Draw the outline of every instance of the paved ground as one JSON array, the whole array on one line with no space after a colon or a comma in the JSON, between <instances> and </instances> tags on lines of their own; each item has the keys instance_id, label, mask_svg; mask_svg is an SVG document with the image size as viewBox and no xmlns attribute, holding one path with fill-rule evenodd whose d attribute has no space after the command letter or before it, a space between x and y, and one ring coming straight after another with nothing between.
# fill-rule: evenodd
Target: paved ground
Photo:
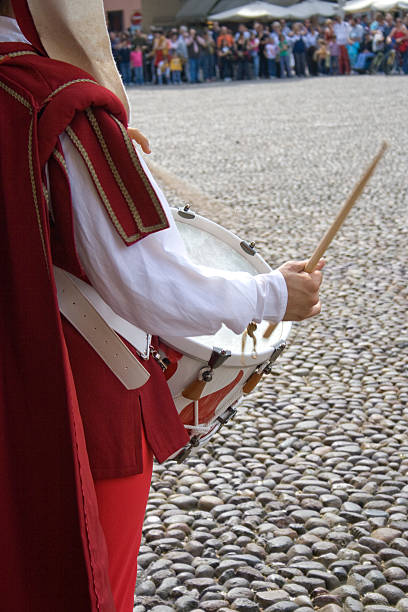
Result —
<instances>
[{"instance_id":1,"label":"paved ground","mask_svg":"<svg viewBox=\"0 0 408 612\"><path fill-rule=\"evenodd\" d=\"M391 148L330 251L322 297L325 309L319 318L294 326L288 348L276 365L275 371L245 403L236 420L207 448L181 466L170 464L155 468L141 552L135 611L267 611L375 612L408 611L408 382L407 245L408 241L407 148L406 141L408 78L360 76L192 87L131 89L135 124L150 137L154 165L169 172L164 188L171 202L178 205L187 192L195 196L196 209L247 239L255 240L262 254L274 266L290 258L307 258L384 138Z\"/></svg>"}]
</instances>

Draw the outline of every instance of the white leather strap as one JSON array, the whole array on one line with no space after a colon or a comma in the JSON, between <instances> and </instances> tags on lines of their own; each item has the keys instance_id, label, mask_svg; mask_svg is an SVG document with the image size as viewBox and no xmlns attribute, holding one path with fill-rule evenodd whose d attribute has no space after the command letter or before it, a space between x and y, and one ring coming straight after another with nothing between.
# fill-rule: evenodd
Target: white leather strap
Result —
<instances>
[{"instance_id":1,"label":"white leather strap","mask_svg":"<svg viewBox=\"0 0 408 612\"><path fill-rule=\"evenodd\" d=\"M141 353L147 358L150 341L150 336L116 315L103 301L94 289L79 279L54 265L54 273L60 311L94 349L111 370L128 390L136 389L144 385L149 378L150 374L122 341L112 328L109 318L111 313L115 329L133 345ZM130 335L133 340L128 340ZM122 333L122 329L128 333Z\"/></svg>"}]
</instances>

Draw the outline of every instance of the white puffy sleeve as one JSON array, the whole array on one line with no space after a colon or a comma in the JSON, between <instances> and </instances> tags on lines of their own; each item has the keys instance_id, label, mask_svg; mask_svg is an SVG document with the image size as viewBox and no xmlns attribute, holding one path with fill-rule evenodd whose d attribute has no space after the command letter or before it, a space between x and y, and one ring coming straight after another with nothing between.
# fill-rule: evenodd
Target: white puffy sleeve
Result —
<instances>
[{"instance_id":1,"label":"white puffy sleeve","mask_svg":"<svg viewBox=\"0 0 408 612\"><path fill-rule=\"evenodd\" d=\"M241 333L252 319L257 322L266 319L277 322L283 318L287 302L287 290L285 280L279 271L253 276L245 272L225 272L207 267L195 265L188 257L165 198L140 155L140 160L158 194L170 224L169 228L148 236L128 248L120 239L106 213L82 159L66 134L60 136L69 176L74 213L74 226L76 245L80 260L91 283L101 296L118 315L148 332L159 336L194 336L214 333L224 324L237 333Z\"/></svg>"}]
</instances>

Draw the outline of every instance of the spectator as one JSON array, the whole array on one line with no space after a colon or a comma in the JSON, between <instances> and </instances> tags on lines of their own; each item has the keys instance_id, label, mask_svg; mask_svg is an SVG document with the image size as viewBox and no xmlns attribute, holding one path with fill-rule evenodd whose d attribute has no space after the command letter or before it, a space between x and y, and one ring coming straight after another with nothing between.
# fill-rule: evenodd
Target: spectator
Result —
<instances>
[{"instance_id":1,"label":"spectator","mask_svg":"<svg viewBox=\"0 0 408 612\"><path fill-rule=\"evenodd\" d=\"M123 33L121 37L121 41L118 47L119 68L124 84L131 84L131 72L130 59L131 45L127 34Z\"/></svg>"},{"instance_id":2,"label":"spectator","mask_svg":"<svg viewBox=\"0 0 408 612\"><path fill-rule=\"evenodd\" d=\"M197 34L196 29L190 29L188 38L186 38L187 51L188 55L188 67L189 79L190 83L199 83L199 66L201 53L202 49L202 45L203 41Z\"/></svg>"},{"instance_id":3,"label":"spectator","mask_svg":"<svg viewBox=\"0 0 408 612\"><path fill-rule=\"evenodd\" d=\"M333 28L339 50L339 70L340 74L350 74L350 63L347 48L349 41L350 30L350 26L347 21L342 20L341 16L336 16L334 26Z\"/></svg>"},{"instance_id":4,"label":"spectator","mask_svg":"<svg viewBox=\"0 0 408 612\"><path fill-rule=\"evenodd\" d=\"M237 80L249 79L249 61L250 57L249 52L249 38L246 36L244 31L241 31L236 39L235 43L235 47L237 62Z\"/></svg>"},{"instance_id":5,"label":"spectator","mask_svg":"<svg viewBox=\"0 0 408 612\"><path fill-rule=\"evenodd\" d=\"M259 40L255 31L253 31L248 42L248 47L253 67L253 74L254 78L259 79Z\"/></svg>"},{"instance_id":6,"label":"spectator","mask_svg":"<svg viewBox=\"0 0 408 612\"><path fill-rule=\"evenodd\" d=\"M259 42L259 47L258 51L259 59L259 76L263 78L269 78L267 60L265 56L265 46L269 37L269 32L265 29L263 25L258 23L254 26L258 36Z\"/></svg>"},{"instance_id":7,"label":"spectator","mask_svg":"<svg viewBox=\"0 0 408 612\"><path fill-rule=\"evenodd\" d=\"M171 82L174 84L181 85L182 62L180 57L177 53L176 49L174 47L170 53L170 64Z\"/></svg>"},{"instance_id":8,"label":"spectator","mask_svg":"<svg viewBox=\"0 0 408 612\"><path fill-rule=\"evenodd\" d=\"M143 55L142 48L139 44L135 49L131 51L130 56L130 61L132 72L132 80L139 85L143 85L144 81L143 68Z\"/></svg>"},{"instance_id":9,"label":"spectator","mask_svg":"<svg viewBox=\"0 0 408 612\"><path fill-rule=\"evenodd\" d=\"M325 40L322 38L318 40L318 46L316 52L315 50L314 59L318 66L318 72L325 75L329 74L330 68L330 55L327 44Z\"/></svg>"},{"instance_id":10,"label":"spectator","mask_svg":"<svg viewBox=\"0 0 408 612\"><path fill-rule=\"evenodd\" d=\"M288 78L291 77L290 59L289 50L289 45L284 35L282 34L280 35L279 48L280 72L280 78L284 78L286 71L286 75Z\"/></svg>"},{"instance_id":11,"label":"spectator","mask_svg":"<svg viewBox=\"0 0 408 612\"><path fill-rule=\"evenodd\" d=\"M221 78L225 81L232 81L232 67L233 53L234 43L232 35L229 33L227 28L223 26L217 41L218 54L220 62L220 74Z\"/></svg>"},{"instance_id":12,"label":"spectator","mask_svg":"<svg viewBox=\"0 0 408 612\"><path fill-rule=\"evenodd\" d=\"M305 22L305 26L306 32L304 36L304 40L306 47L306 57L309 75L314 76L318 76L318 64L315 58L315 53L317 49L319 34L318 30L311 21L307 19Z\"/></svg>"},{"instance_id":13,"label":"spectator","mask_svg":"<svg viewBox=\"0 0 408 612\"><path fill-rule=\"evenodd\" d=\"M335 39L331 39L328 44L328 48L330 56L330 65L329 74L333 76L339 75L339 58L340 52L339 47Z\"/></svg>"},{"instance_id":14,"label":"spectator","mask_svg":"<svg viewBox=\"0 0 408 612\"><path fill-rule=\"evenodd\" d=\"M395 45L397 52L397 62L398 72L402 66L403 73L408 75L408 29L404 24L401 17L398 17L395 22L395 26L390 33L390 40L395 41Z\"/></svg>"},{"instance_id":15,"label":"spectator","mask_svg":"<svg viewBox=\"0 0 408 612\"><path fill-rule=\"evenodd\" d=\"M385 41L386 46L390 45L390 41L386 40L390 37L391 32L394 27L394 23L393 16L389 13L387 13L385 17L383 31L384 36L386 43Z\"/></svg>"},{"instance_id":16,"label":"spectator","mask_svg":"<svg viewBox=\"0 0 408 612\"><path fill-rule=\"evenodd\" d=\"M304 39L304 35L307 33L303 25L299 23L296 23L293 28L294 35L291 40L293 44L292 50L294 55L295 69L296 76L306 76L305 70L306 66L306 47Z\"/></svg>"},{"instance_id":17,"label":"spectator","mask_svg":"<svg viewBox=\"0 0 408 612\"><path fill-rule=\"evenodd\" d=\"M271 79L276 77L276 58L279 53L279 44L276 44L275 39L271 36L270 36L265 46L265 56L267 60L269 78Z\"/></svg>"},{"instance_id":18,"label":"spectator","mask_svg":"<svg viewBox=\"0 0 408 612\"><path fill-rule=\"evenodd\" d=\"M235 40L235 42L237 42L239 37L243 36L244 38L248 40L250 37L250 33L248 29L245 24L241 24L238 26L238 30L236 33L234 38Z\"/></svg>"},{"instance_id":19,"label":"spectator","mask_svg":"<svg viewBox=\"0 0 408 612\"><path fill-rule=\"evenodd\" d=\"M202 41L202 51L201 60L202 64L203 76L204 81L209 82L216 79L216 44L211 31L207 29L204 34Z\"/></svg>"},{"instance_id":20,"label":"spectator","mask_svg":"<svg viewBox=\"0 0 408 612\"><path fill-rule=\"evenodd\" d=\"M120 39L118 33L111 31L109 35L110 37L111 46L112 54L119 72L120 70L120 66L119 49Z\"/></svg>"},{"instance_id":21,"label":"spectator","mask_svg":"<svg viewBox=\"0 0 408 612\"><path fill-rule=\"evenodd\" d=\"M354 68L355 72L363 73L367 71L374 55L372 48L372 41L370 32L366 32L362 41L359 46L359 52Z\"/></svg>"},{"instance_id":22,"label":"spectator","mask_svg":"<svg viewBox=\"0 0 408 612\"><path fill-rule=\"evenodd\" d=\"M350 28L349 38L352 42L352 43L356 42L358 43L362 42L364 35L364 28L361 24L358 18L351 17L349 22Z\"/></svg>"},{"instance_id":23,"label":"spectator","mask_svg":"<svg viewBox=\"0 0 408 612\"><path fill-rule=\"evenodd\" d=\"M153 46L154 60L154 73L156 78L156 82L160 85L164 84L163 83L163 76L165 76L167 81L169 76L168 57L168 43L166 38L163 33L159 32L157 37L155 37Z\"/></svg>"}]
</instances>

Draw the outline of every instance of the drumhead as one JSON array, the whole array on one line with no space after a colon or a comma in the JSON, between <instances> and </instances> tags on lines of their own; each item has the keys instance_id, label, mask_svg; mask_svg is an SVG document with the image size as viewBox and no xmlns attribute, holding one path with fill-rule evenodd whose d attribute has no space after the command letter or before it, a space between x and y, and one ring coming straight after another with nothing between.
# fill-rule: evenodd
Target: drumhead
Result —
<instances>
[{"instance_id":1,"label":"drumhead","mask_svg":"<svg viewBox=\"0 0 408 612\"><path fill-rule=\"evenodd\" d=\"M271 268L258 253L251 255L245 252L240 245L241 241L236 235L217 224L199 215L195 215L193 219L181 217L177 209L172 208L172 213L189 255L194 263L228 271L244 271L253 275L270 272ZM253 340L246 336L245 346L242 352L242 334L236 334L223 325L217 333L212 335L185 338L179 337L167 337L162 339L169 345L185 354L203 361L209 361L214 346L231 351L231 357L225 362L225 366L235 367L256 365L267 360L272 352L275 346L288 337L291 326L290 322L280 322L268 339L263 338L263 333L269 327L269 322L263 321L258 327L255 333L257 340L255 358L253 354Z\"/></svg>"}]
</instances>

